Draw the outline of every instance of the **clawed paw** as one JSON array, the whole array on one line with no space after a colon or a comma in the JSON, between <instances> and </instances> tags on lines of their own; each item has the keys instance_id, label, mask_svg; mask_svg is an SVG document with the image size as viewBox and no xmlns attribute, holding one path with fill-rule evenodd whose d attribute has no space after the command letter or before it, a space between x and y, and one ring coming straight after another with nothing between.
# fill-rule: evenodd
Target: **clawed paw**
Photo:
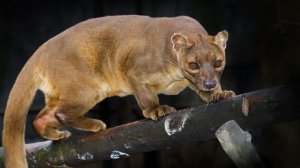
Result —
<instances>
[{"instance_id":1,"label":"clawed paw","mask_svg":"<svg viewBox=\"0 0 300 168\"><path fill-rule=\"evenodd\" d=\"M167 105L162 105L160 106L159 106L153 109L149 110L144 110L143 113L144 117L150 119L157 121L161 116L164 116L171 113L176 111L176 109Z\"/></svg>"},{"instance_id":2,"label":"clawed paw","mask_svg":"<svg viewBox=\"0 0 300 168\"><path fill-rule=\"evenodd\" d=\"M68 131L62 131L61 138L61 139L65 139L69 138L72 134Z\"/></svg>"},{"instance_id":3,"label":"clawed paw","mask_svg":"<svg viewBox=\"0 0 300 168\"><path fill-rule=\"evenodd\" d=\"M210 99L209 102L215 102L225 99L230 98L235 96L235 93L233 91L229 91L225 90L224 91L213 94Z\"/></svg>"},{"instance_id":4,"label":"clawed paw","mask_svg":"<svg viewBox=\"0 0 300 168\"><path fill-rule=\"evenodd\" d=\"M93 120L95 121L93 125L90 129L89 131L96 132L106 129L106 127L107 127L105 123L99 120Z\"/></svg>"}]
</instances>

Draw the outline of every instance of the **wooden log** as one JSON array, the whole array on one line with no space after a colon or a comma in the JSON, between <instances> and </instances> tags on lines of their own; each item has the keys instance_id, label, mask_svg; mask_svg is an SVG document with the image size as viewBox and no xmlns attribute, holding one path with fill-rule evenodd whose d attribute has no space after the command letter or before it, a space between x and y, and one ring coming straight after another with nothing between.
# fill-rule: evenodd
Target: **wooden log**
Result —
<instances>
[{"instance_id":1,"label":"wooden log","mask_svg":"<svg viewBox=\"0 0 300 168\"><path fill-rule=\"evenodd\" d=\"M252 138L250 133L246 131L243 131L239 126L234 120L230 120L224 124L217 130L215 134L222 147L227 154L233 161L238 168L263 168L265 167L259 156L255 150L255 149L251 141Z\"/></svg>"},{"instance_id":2,"label":"wooden log","mask_svg":"<svg viewBox=\"0 0 300 168\"><path fill-rule=\"evenodd\" d=\"M300 119L299 106L299 102L297 98L299 92L299 88L295 86L284 86L252 92L240 95L233 98L213 103L206 104L193 108L180 110L165 117L159 119L157 122L149 120L142 120L107 129L99 132L77 137L73 137L67 140L56 142L49 141L27 145L28 156L27 154L28 161L31 167L56 167L54 166L77 167L109 159L117 159L123 157L128 157L135 154L150 151L168 148L176 145L198 141L203 141L215 138L215 131L226 122L230 120L234 120L244 129L249 129L266 126L274 123L285 122ZM3 156L1 152L0 157L1 162L0 167L3 166Z\"/></svg>"}]
</instances>

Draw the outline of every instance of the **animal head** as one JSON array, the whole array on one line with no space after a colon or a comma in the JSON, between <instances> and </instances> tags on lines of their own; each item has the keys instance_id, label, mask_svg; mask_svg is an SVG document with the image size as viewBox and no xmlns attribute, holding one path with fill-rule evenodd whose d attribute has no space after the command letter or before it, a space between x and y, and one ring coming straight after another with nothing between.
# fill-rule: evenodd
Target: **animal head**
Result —
<instances>
[{"instance_id":1,"label":"animal head","mask_svg":"<svg viewBox=\"0 0 300 168\"><path fill-rule=\"evenodd\" d=\"M204 91L212 91L217 88L220 83L220 77L224 69L226 61L225 60L225 55L226 43L228 38L228 34L225 30L220 32L215 36L204 36L200 34L186 36L185 34L179 33L174 33L171 39L173 46L172 50L176 58L182 74L185 78L189 80L194 87L199 90Z\"/></svg>"}]
</instances>

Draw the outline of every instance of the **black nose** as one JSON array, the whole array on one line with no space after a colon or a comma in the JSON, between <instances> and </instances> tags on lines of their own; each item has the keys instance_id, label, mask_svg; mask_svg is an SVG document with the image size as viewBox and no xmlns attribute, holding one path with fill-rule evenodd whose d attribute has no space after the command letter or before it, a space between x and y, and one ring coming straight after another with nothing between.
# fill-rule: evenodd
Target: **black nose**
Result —
<instances>
[{"instance_id":1,"label":"black nose","mask_svg":"<svg viewBox=\"0 0 300 168\"><path fill-rule=\"evenodd\" d=\"M209 89L211 89L216 87L216 81L214 80L204 80L203 83L204 88Z\"/></svg>"}]
</instances>

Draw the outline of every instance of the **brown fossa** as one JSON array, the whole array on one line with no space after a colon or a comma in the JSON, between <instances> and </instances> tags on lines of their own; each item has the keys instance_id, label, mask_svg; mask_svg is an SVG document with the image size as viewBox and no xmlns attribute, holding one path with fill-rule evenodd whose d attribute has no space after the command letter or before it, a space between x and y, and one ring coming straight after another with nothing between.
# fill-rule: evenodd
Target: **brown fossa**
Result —
<instances>
[{"instance_id":1,"label":"brown fossa","mask_svg":"<svg viewBox=\"0 0 300 168\"><path fill-rule=\"evenodd\" d=\"M119 96L134 95L142 111L145 118L156 120L163 115L176 111L173 107L159 104L158 94L175 95L187 87L195 90L202 99L207 102L215 101L234 96L234 92L221 90L220 76L225 66L225 51L228 35L227 31L221 31L215 36L210 36L196 20L185 16L170 18L152 18L145 16L110 16L92 19L80 23L66 30L44 43L31 57L21 71L13 87L8 100L4 118L3 144L5 156L5 162L6 168L28 168L25 155L24 134L26 116L35 94L38 89L44 93L46 105L37 116L33 122L33 126L38 134L47 139L58 140L69 137L72 133L58 129L65 125L81 130L96 132L106 128L106 124L99 120L84 117L84 114L99 102L108 97Z\"/></svg>"}]
</instances>

